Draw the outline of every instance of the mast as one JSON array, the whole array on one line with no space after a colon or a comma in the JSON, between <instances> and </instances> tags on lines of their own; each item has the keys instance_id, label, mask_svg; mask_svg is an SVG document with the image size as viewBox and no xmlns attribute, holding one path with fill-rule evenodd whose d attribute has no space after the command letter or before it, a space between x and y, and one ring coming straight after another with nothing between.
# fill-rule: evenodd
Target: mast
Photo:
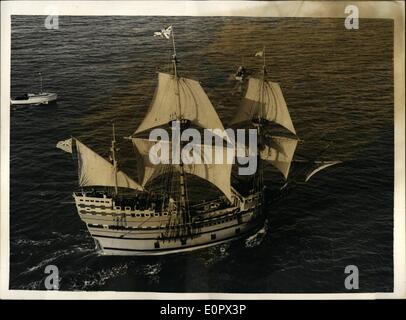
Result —
<instances>
[{"instance_id":1,"label":"mast","mask_svg":"<svg viewBox=\"0 0 406 320\"><path fill-rule=\"evenodd\" d=\"M118 193L117 174L117 168L116 149L115 130L115 126L113 122L112 129L112 135L111 154L113 163L114 173L114 181L115 195L119 194Z\"/></svg>"},{"instance_id":2,"label":"mast","mask_svg":"<svg viewBox=\"0 0 406 320\"><path fill-rule=\"evenodd\" d=\"M258 138L257 143L257 167L258 165L256 184L257 189L262 193L263 185L263 170L261 162L260 151L263 146L262 128L263 122L263 117L264 111L261 103L265 100L264 98L266 82L266 48L263 44L263 58L262 75L262 79L260 87L261 92L260 93L260 109L258 115L257 123L253 125L255 125L257 129Z\"/></svg>"},{"instance_id":3,"label":"mast","mask_svg":"<svg viewBox=\"0 0 406 320\"><path fill-rule=\"evenodd\" d=\"M186 233L189 234L190 230L189 226L190 222L190 214L188 206L186 186L186 179L182 157L180 156L179 170L180 172L180 186L179 213L185 228ZM179 84L179 80L177 70L177 66L176 47L174 33L174 27L172 26L171 32L173 52L172 59L173 71L173 75L176 81L175 94L177 97L176 101L177 105L177 109L179 112L176 117L175 121L180 121L180 130L179 135L181 136L183 130L187 128L190 122L186 119L183 119L182 113L182 109L180 95Z\"/></svg>"},{"instance_id":4,"label":"mast","mask_svg":"<svg viewBox=\"0 0 406 320\"><path fill-rule=\"evenodd\" d=\"M223 125L208 96L198 81L179 76L177 67L178 63L173 25L154 34L172 42L171 62L172 70L168 73L158 72L158 85L148 112L134 133L136 135L156 127L167 125L172 129L172 140L177 139L174 135L180 134L192 124L202 128L214 128L224 130ZM162 181L165 187L164 192L168 197L164 207L169 206L175 199L170 196L176 197L176 208L172 206L174 213L172 223L168 223L166 234L176 233L180 237L189 236L193 231L191 225L192 218L189 206L188 195L188 174L195 175L212 183L224 193L230 201L232 197L230 188L231 164L213 168L201 163L191 167L176 156L177 163L170 165L163 164L158 167L150 162L148 151L156 142L141 138L131 137L136 150L140 153L143 159L144 172L142 186L161 174L166 176ZM178 148L179 144L175 143L171 152L174 156L174 148Z\"/></svg>"},{"instance_id":5,"label":"mast","mask_svg":"<svg viewBox=\"0 0 406 320\"><path fill-rule=\"evenodd\" d=\"M187 197L186 184L186 180L184 166L182 159L182 157L180 157L180 165L179 163L180 172L180 213L183 219L183 223L186 225L190 223L190 214L188 206ZM183 123L181 121L181 128L180 132L182 132ZM186 227L186 231L189 231L189 227Z\"/></svg>"},{"instance_id":6,"label":"mast","mask_svg":"<svg viewBox=\"0 0 406 320\"><path fill-rule=\"evenodd\" d=\"M177 63L176 52L176 48L174 34L174 29L172 25L171 33L172 41L173 51L172 60L174 75L175 78L177 78Z\"/></svg>"},{"instance_id":7,"label":"mast","mask_svg":"<svg viewBox=\"0 0 406 320\"><path fill-rule=\"evenodd\" d=\"M38 74L40 78L40 93L44 92L43 91L43 84L42 73L40 72L38 72Z\"/></svg>"},{"instance_id":8,"label":"mast","mask_svg":"<svg viewBox=\"0 0 406 320\"><path fill-rule=\"evenodd\" d=\"M257 76L248 78L248 87L239 109L230 124L236 127L248 123L257 130L258 142L258 162L257 171L252 181L253 185L258 191L263 189L264 183L263 179L264 169L264 164L263 160L271 164L282 173L287 180L291 164L298 140L296 132L280 86L277 82L273 82L269 80L266 68L266 49L264 45L262 50L254 55L263 57L261 62L262 68ZM277 130L272 130L275 123ZM281 129L289 131L284 133Z\"/></svg>"}]
</instances>

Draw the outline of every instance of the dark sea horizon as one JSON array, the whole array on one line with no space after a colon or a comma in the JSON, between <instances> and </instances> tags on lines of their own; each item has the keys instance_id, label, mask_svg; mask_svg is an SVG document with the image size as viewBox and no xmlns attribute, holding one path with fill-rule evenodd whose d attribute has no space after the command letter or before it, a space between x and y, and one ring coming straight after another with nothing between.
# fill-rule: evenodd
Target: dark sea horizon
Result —
<instances>
[{"instance_id":1,"label":"dark sea horizon","mask_svg":"<svg viewBox=\"0 0 406 320\"><path fill-rule=\"evenodd\" d=\"M45 16L12 16L11 41L11 96L39 90L38 71L43 73L44 90L58 93L58 103L42 106L10 106L10 289L44 290L45 266L56 265L60 273L60 290L109 291L270 293L321 293L348 292L344 285L346 265L356 265L359 270L359 292L393 292L394 113L393 60L393 20L363 19L359 30L345 30L343 19L322 18L163 17L59 16L59 30L49 30L44 27ZM226 127L235 113L244 93L230 77L242 62L253 75L261 69L261 61L253 55L266 44L269 77L280 84L301 143L297 153L310 157L317 155L327 144L332 145L323 155L323 159L344 161L341 165L327 169L314 176L308 183L299 185L289 194L266 208L268 219L262 233L255 237L185 254L153 257L117 257L101 256L96 252L94 242L77 214L72 195L77 188L77 172L71 157L55 147L57 142L75 136L107 159L111 138L111 122L115 123L117 136L122 138L133 133L146 113L157 83L156 71L170 71L171 44L167 40L154 38L153 33L169 25L174 25L180 74L200 81ZM136 165L130 143L120 138L120 166L130 177L136 177ZM274 171L266 179L270 187L278 187L283 181ZM196 184L196 192L206 192Z\"/></svg>"}]
</instances>

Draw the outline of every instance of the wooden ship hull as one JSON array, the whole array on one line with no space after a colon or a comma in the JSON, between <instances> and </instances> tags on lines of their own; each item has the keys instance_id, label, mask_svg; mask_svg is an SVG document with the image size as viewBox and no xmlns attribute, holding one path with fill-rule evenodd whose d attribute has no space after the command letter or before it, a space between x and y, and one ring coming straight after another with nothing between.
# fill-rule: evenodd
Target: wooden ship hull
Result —
<instances>
[{"instance_id":1,"label":"wooden ship hull","mask_svg":"<svg viewBox=\"0 0 406 320\"><path fill-rule=\"evenodd\" d=\"M234 205L227 205L222 207L222 200L215 200L197 205L194 209L203 211L192 220L190 227L191 232L187 234L181 232L186 229L184 226L170 227L171 213L166 211L162 212L149 208L140 208L136 204L132 205L127 201L126 206L122 206L112 197L102 193L98 194L82 192L77 192L73 194L78 213L81 219L86 225L89 232L95 241L99 253L103 255L162 255L192 251L217 245L246 237L256 232L263 226L264 220L261 212L260 197L259 193L246 197L239 196L235 198Z\"/></svg>"}]
</instances>

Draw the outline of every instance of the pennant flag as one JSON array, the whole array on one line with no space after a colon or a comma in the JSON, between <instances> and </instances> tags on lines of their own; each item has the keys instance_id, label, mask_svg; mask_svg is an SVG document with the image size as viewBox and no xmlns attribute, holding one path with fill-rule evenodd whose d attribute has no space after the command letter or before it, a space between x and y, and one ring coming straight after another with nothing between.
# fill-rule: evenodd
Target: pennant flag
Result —
<instances>
[{"instance_id":1,"label":"pennant flag","mask_svg":"<svg viewBox=\"0 0 406 320\"><path fill-rule=\"evenodd\" d=\"M264 51L262 50L260 51L259 51L255 53L255 57L260 56L258 57L263 57Z\"/></svg>"},{"instance_id":2,"label":"pennant flag","mask_svg":"<svg viewBox=\"0 0 406 320\"><path fill-rule=\"evenodd\" d=\"M66 140L60 141L56 144L56 147L68 153L72 153L72 138Z\"/></svg>"},{"instance_id":3,"label":"pennant flag","mask_svg":"<svg viewBox=\"0 0 406 320\"><path fill-rule=\"evenodd\" d=\"M159 37L169 39L172 33L172 26L170 26L165 29L165 28L160 31L156 32L154 32L154 37Z\"/></svg>"}]
</instances>

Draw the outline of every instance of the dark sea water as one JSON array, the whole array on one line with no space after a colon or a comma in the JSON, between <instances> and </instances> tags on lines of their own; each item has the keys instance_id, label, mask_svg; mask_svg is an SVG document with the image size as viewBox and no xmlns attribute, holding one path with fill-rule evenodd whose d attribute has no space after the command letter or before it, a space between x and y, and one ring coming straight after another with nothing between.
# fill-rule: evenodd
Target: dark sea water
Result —
<instances>
[{"instance_id":1,"label":"dark sea water","mask_svg":"<svg viewBox=\"0 0 406 320\"><path fill-rule=\"evenodd\" d=\"M60 268L60 290L90 290L193 292L347 292L344 286L346 265L358 265L360 292L393 291L393 174L394 170L393 71L393 23L389 20L361 20L360 30L346 30L342 19L286 19L158 17L59 17L59 30L46 30L42 16L13 16L12 21L12 59L11 90L13 95L39 90L36 72L43 72L45 90L58 93L60 100L51 106L11 107L10 289L44 289L45 266L52 264ZM108 154L112 120L120 137L131 134L144 116L156 86L156 71L169 69L170 42L152 37L153 32L169 24L175 25L180 73L200 80L226 126L242 97L229 77L243 60L250 71L258 72L261 62L252 56L265 44L267 48L268 68L272 80L280 83L298 134L302 140L298 152L308 156L315 155L331 141L334 145L322 156L326 159L343 160L344 164L323 171L266 209L269 215L265 236L249 241L241 241L187 254L159 257L102 257L95 252L93 242L75 209L71 195L77 187L77 174L71 157L54 146L60 140L75 136L104 156ZM120 139L120 157L123 170L134 177L136 169L129 143ZM270 180L271 186L281 181Z\"/></svg>"}]
</instances>

